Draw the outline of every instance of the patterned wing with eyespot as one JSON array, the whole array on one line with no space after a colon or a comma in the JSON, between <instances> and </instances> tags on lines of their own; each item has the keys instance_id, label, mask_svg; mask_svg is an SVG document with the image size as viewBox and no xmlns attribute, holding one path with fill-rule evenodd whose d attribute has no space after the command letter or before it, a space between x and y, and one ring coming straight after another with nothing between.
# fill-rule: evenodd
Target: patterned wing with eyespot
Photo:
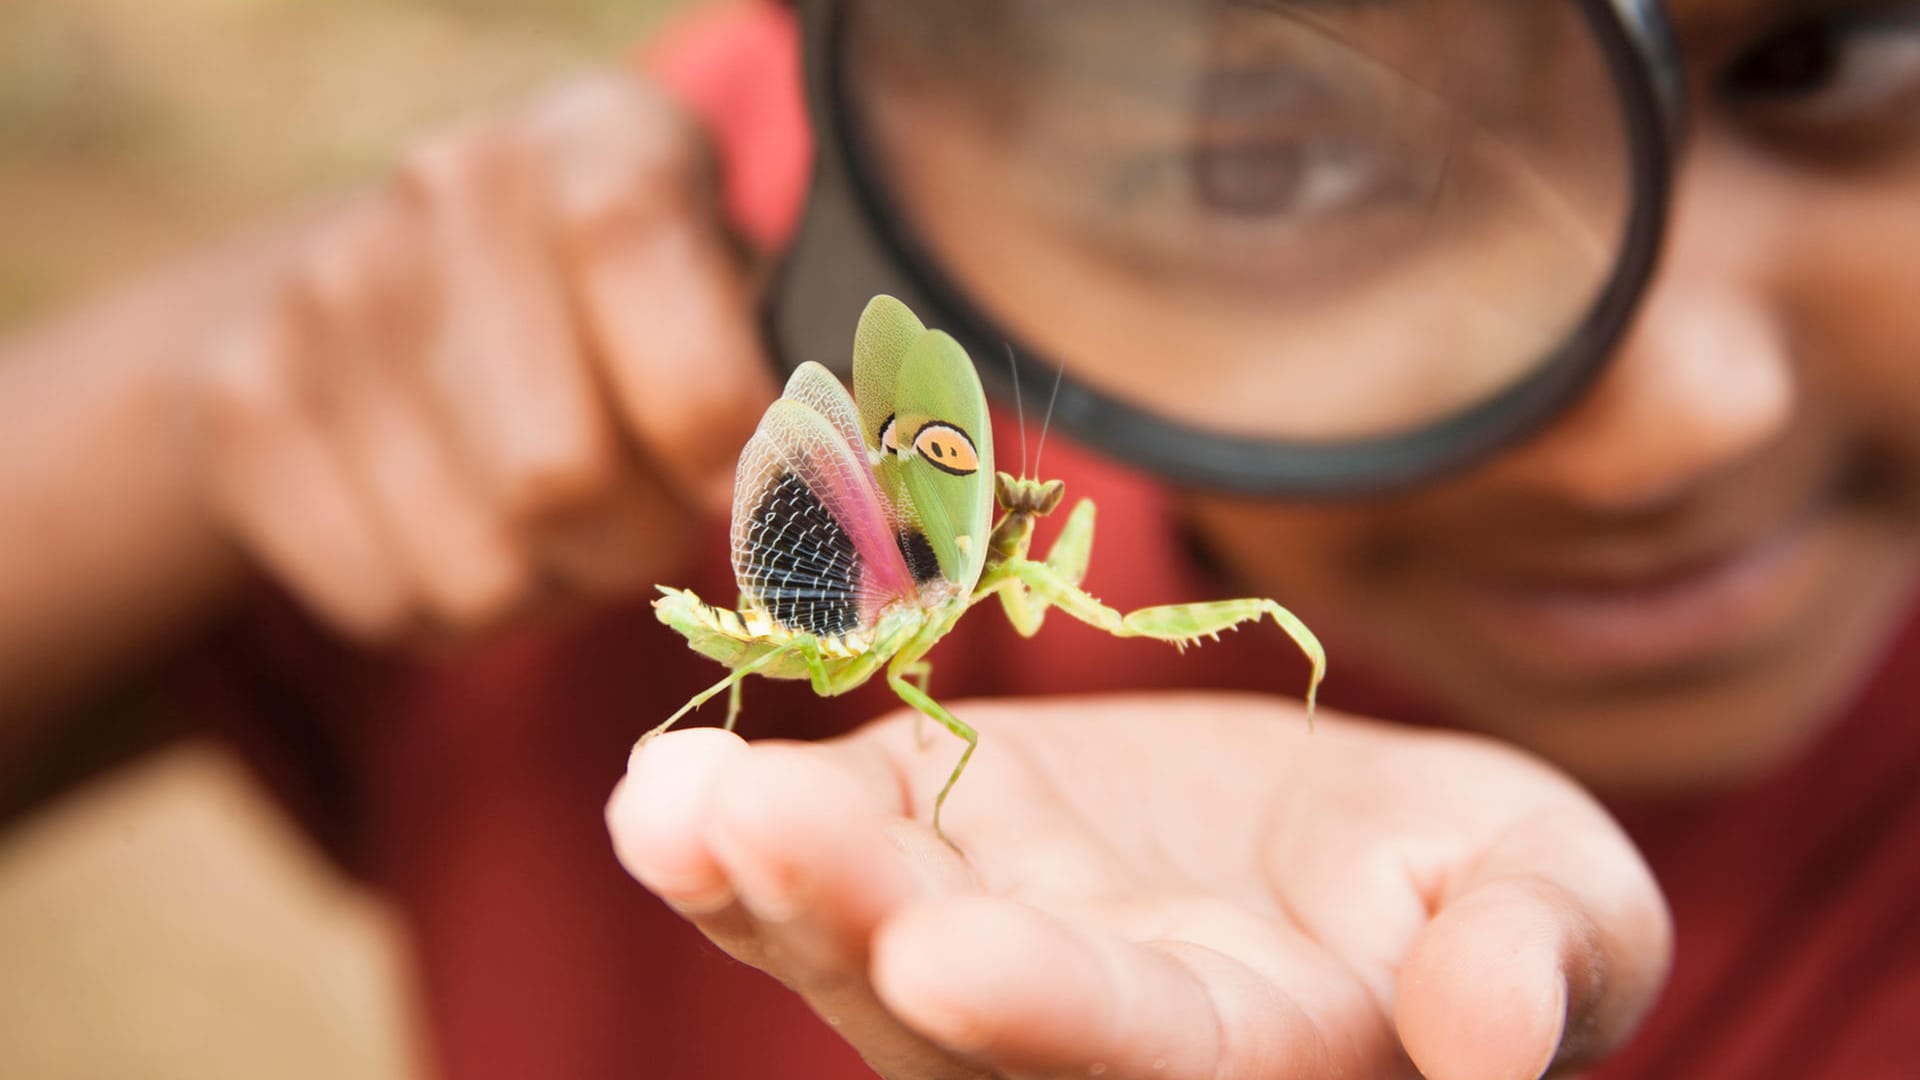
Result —
<instances>
[{"instance_id":1,"label":"patterned wing with eyespot","mask_svg":"<svg viewBox=\"0 0 1920 1080\"><path fill-rule=\"evenodd\" d=\"M737 584L746 603L766 611L779 625L819 636L836 635L871 626L887 603L915 595L914 583L895 540L891 514L866 463L834 422L801 401L783 397L769 408L738 462L732 526L732 555Z\"/></svg>"},{"instance_id":2,"label":"patterned wing with eyespot","mask_svg":"<svg viewBox=\"0 0 1920 1080\"><path fill-rule=\"evenodd\" d=\"M856 329L853 362L853 384L862 426L868 446L890 452L898 446L891 446L888 429L894 417L899 369L912 348L926 332L925 326L904 303L889 295L881 294L873 297L864 308Z\"/></svg>"},{"instance_id":3,"label":"patterned wing with eyespot","mask_svg":"<svg viewBox=\"0 0 1920 1080\"><path fill-rule=\"evenodd\" d=\"M942 331L927 331L917 339L897 367L893 404L893 449L874 469L882 491L912 509L913 516L944 577L970 592L983 571L994 506L994 471L992 433L983 387L969 357L956 340Z\"/></svg>"}]
</instances>

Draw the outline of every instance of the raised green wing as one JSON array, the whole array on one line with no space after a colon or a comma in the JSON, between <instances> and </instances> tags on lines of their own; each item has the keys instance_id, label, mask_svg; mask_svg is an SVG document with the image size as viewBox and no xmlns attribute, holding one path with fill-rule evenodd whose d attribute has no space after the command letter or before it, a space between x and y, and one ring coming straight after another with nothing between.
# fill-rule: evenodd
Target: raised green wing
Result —
<instances>
[{"instance_id":1,"label":"raised green wing","mask_svg":"<svg viewBox=\"0 0 1920 1080\"><path fill-rule=\"evenodd\" d=\"M882 450L887 426L894 416L898 371L908 352L926 331L925 326L900 300L881 293L868 302L859 320L854 343L853 385L863 430L870 447Z\"/></svg>"},{"instance_id":2,"label":"raised green wing","mask_svg":"<svg viewBox=\"0 0 1920 1080\"><path fill-rule=\"evenodd\" d=\"M992 435L985 394L972 363L958 342L941 330L923 332L899 363L893 405L892 449L883 452L874 472L895 503L905 529L917 527L922 540L903 535L900 544L911 568L916 565L914 547L923 542L937 561L940 574L969 592L977 581L986 558L994 500L994 473Z\"/></svg>"}]
</instances>

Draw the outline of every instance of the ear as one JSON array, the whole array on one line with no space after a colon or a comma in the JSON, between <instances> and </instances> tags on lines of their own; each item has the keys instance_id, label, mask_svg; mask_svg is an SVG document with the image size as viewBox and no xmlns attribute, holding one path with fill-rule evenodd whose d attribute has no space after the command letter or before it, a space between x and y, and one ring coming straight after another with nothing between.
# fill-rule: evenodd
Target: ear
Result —
<instances>
[{"instance_id":1,"label":"ear","mask_svg":"<svg viewBox=\"0 0 1920 1080\"><path fill-rule=\"evenodd\" d=\"M884 457L881 468L895 470L945 577L970 591L984 565L994 503L993 441L985 395L973 364L958 342L942 331L924 332L899 365L895 396L896 430L901 453Z\"/></svg>"},{"instance_id":2,"label":"ear","mask_svg":"<svg viewBox=\"0 0 1920 1080\"><path fill-rule=\"evenodd\" d=\"M855 337L853 360L853 385L864 435L870 448L881 449L883 428L896 412L896 390L900 368L910 349L926 332L924 325L900 300L881 293L868 302L860 318Z\"/></svg>"}]
</instances>

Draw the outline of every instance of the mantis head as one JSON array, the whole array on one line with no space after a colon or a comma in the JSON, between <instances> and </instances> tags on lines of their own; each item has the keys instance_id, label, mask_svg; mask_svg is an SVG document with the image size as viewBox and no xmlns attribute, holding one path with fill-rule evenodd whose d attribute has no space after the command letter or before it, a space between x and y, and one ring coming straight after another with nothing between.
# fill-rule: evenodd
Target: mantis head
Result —
<instances>
[{"instance_id":1,"label":"mantis head","mask_svg":"<svg viewBox=\"0 0 1920 1080\"><path fill-rule=\"evenodd\" d=\"M1042 481L1035 479L1017 478L1007 472L997 472L994 492L1000 507L1007 512L1035 517L1046 516L1056 509L1064 497L1065 485L1061 480Z\"/></svg>"}]
</instances>

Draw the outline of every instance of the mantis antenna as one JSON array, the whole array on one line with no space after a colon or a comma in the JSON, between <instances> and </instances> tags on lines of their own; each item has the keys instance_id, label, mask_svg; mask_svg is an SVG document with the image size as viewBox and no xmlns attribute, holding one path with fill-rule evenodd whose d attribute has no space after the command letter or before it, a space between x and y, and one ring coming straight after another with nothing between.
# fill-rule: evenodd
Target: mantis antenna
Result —
<instances>
[{"instance_id":1,"label":"mantis antenna","mask_svg":"<svg viewBox=\"0 0 1920 1080\"><path fill-rule=\"evenodd\" d=\"M1036 476L1040 465L1040 459L1044 452L1045 443L1050 426L1051 416L1055 406L1064 371L1064 363L1056 366L1056 376L1049 397L1047 409L1044 417L1038 445L1035 452L1034 468Z\"/></svg>"},{"instance_id":2,"label":"mantis antenna","mask_svg":"<svg viewBox=\"0 0 1920 1080\"><path fill-rule=\"evenodd\" d=\"M1027 438L1027 431L1024 418L1024 409L1016 356L1011 342L1006 342L1006 349L1009 361L1010 377L1016 404L1016 417L1020 432L1021 455L1020 477L1028 477Z\"/></svg>"}]
</instances>

